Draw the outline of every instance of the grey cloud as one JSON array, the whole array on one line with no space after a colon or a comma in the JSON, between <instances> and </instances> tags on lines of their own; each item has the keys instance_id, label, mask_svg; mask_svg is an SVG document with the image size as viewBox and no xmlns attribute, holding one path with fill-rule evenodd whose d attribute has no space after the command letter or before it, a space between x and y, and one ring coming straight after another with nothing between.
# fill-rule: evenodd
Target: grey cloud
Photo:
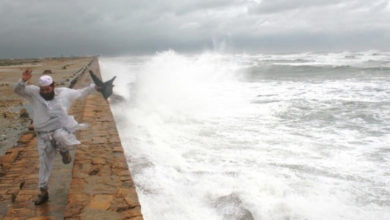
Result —
<instances>
[{"instance_id":1,"label":"grey cloud","mask_svg":"<svg viewBox=\"0 0 390 220\"><path fill-rule=\"evenodd\" d=\"M257 7L252 8L252 12L261 13L273 13L282 12L290 10L296 10L304 8L319 7L329 6L336 5L342 3L346 4L345 3L349 4L355 0L318 0L314 1L310 0L264 0L256 6Z\"/></svg>"},{"instance_id":2,"label":"grey cloud","mask_svg":"<svg viewBox=\"0 0 390 220\"><path fill-rule=\"evenodd\" d=\"M390 8L387 1L381 0L368 1L360 0L320 0L316 1L302 0L264 0L259 3L253 0L205 0L201 1L181 0L132 1L118 0L109 1L75 0L63 1L33 0L29 1L15 0L2 0L0 4L0 57L48 56L101 54L110 55L132 53L152 53L159 50L172 49L184 51L211 49L221 42L229 49L237 51L245 50L274 51L307 49L320 50L332 49L365 48L373 47L386 50L390 49L390 43L383 36L388 37L390 32Z\"/></svg>"},{"instance_id":3,"label":"grey cloud","mask_svg":"<svg viewBox=\"0 0 390 220\"><path fill-rule=\"evenodd\" d=\"M376 0L372 1L352 0L297 0L265 0L253 5L250 10L253 13L259 13L263 14L274 13L281 13L292 10L297 11L307 10L319 8L324 11L335 10L342 10L346 11L353 10L381 10L385 8L388 3L388 0Z\"/></svg>"},{"instance_id":4,"label":"grey cloud","mask_svg":"<svg viewBox=\"0 0 390 220\"><path fill-rule=\"evenodd\" d=\"M319 51L323 52L330 51L358 51L374 49L383 50L390 49L390 47L383 47L390 35L390 33L384 33L380 30L373 30L370 32L358 32L358 31L338 33L323 33L301 32L291 32L287 34L273 34L257 36L245 36L241 35L233 36L230 45L233 45L233 48L241 48L242 52L246 51L257 52L261 51L265 53L270 52L278 52L282 53L291 52L300 52Z\"/></svg>"}]
</instances>

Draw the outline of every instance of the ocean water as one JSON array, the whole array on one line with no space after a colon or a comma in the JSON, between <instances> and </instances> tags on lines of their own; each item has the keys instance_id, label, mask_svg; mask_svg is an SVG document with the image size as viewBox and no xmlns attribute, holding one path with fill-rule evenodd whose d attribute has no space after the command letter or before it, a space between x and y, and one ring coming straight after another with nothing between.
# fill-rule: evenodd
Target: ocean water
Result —
<instances>
[{"instance_id":1,"label":"ocean water","mask_svg":"<svg viewBox=\"0 0 390 220\"><path fill-rule=\"evenodd\" d=\"M174 51L165 51L151 56L107 57L100 59L102 74L107 79L116 74L115 97L111 98L112 107L126 155L137 189L145 220L249 220L308 219L319 220L354 219L390 219L390 53L370 51L358 53L346 52L341 53L263 54L254 55L242 54L226 54L210 52L188 55L178 53Z\"/></svg>"}]
</instances>

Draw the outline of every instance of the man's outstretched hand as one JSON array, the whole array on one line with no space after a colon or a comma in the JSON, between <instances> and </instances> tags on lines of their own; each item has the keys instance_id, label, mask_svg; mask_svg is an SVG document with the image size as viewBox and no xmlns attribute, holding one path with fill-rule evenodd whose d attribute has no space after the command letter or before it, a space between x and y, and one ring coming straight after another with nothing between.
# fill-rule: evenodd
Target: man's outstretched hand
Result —
<instances>
[{"instance_id":1,"label":"man's outstretched hand","mask_svg":"<svg viewBox=\"0 0 390 220\"><path fill-rule=\"evenodd\" d=\"M30 78L31 80L32 74L32 70L30 69L26 69L22 74L22 80L25 82L29 80Z\"/></svg>"}]
</instances>

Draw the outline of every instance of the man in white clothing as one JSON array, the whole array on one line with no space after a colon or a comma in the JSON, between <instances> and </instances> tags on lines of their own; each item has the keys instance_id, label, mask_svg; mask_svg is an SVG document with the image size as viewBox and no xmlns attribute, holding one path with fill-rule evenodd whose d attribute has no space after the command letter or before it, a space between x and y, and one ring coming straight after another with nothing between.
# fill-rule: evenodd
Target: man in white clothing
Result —
<instances>
[{"instance_id":1,"label":"man in white clothing","mask_svg":"<svg viewBox=\"0 0 390 220\"><path fill-rule=\"evenodd\" d=\"M38 205L45 203L49 199L48 190L48 182L57 150L59 150L64 164L71 163L71 158L69 151L69 146L80 144L73 132L82 128L85 124L80 124L75 120L73 116L68 115L68 111L72 102L79 98L85 97L90 94L96 89L94 83L85 88L78 90L67 88L55 88L55 83L50 75L41 75L39 82L39 87L34 85L27 85L27 81L32 77L32 69L27 69L22 74L22 78L17 84L14 91L19 95L27 99L32 104L34 128L38 139L38 149L40 161L39 182L40 193L34 203Z\"/></svg>"}]
</instances>

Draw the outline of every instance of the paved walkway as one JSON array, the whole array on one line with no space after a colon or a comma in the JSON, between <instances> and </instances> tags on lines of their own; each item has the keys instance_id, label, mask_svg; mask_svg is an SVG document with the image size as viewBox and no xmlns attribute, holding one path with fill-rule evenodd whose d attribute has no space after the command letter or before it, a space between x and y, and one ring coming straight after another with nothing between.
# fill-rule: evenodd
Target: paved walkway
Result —
<instances>
[{"instance_id":1,"label":"paved walkway","mask_svg":"<svg viewBox=\"0 0 390 220\"><path fill-rule=\"evenodd\" d=\"M9 150L0 161L5 171L0 177L0 218L7 219L134 219L138 220L143 219L135 188L128 168L113 117L109 105L99 94L95 93L85 100L77 102L72 108L71 112L79 122L86 122L90 124L90 129L79 132L79 138L82 143L77 149L72 163L64 166L59 155L56 159L55 166L49 184L50 199L48 203L38 207L33 205L32 200L38 193L37 186L39 165L36 145L37 141L33 132L28 132L20 138L18 146ZM90 83L89 74L85 74L76 81L75 88L82 88ZM99 66L96 60L89 66L95 73L99 73Z\"/></svg>"}]
</instances>

